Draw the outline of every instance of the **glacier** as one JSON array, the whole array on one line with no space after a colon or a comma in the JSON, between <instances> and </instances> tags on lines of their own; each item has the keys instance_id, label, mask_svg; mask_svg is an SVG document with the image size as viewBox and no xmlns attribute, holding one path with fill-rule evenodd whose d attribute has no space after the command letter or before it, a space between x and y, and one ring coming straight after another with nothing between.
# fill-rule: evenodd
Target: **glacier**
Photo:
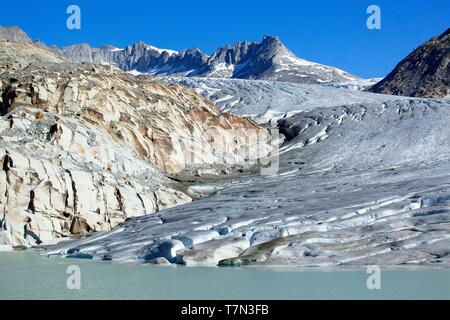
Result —
<instances>
[{"instance_id":1,"label":"glacier","mask_svg":"<svg viewBox=\"0 0 450 320\"><path fill-rule=\"evenodd\" d=\"M167 83L176 83L192 89L217 105L224 111L251 118L259 123L275 122L281 118L290 116L300 112L314 109L320 106L327 107L356 103L382 102L392 100L398 100L403 98L396 96L366 93L361 90L373 84L377 80L362 80L344 83L310 84L301 84L273 81L192 77L162 77L158 79Z\"/></svg>"},{"instance_id":2,"label":"glacier","mask_svg":"<svg viewBox=\"0 0 450 320\"><path fill-rule=\"evenodd\" d=\"M47 248L46 254L85 257L122 263L176 263L188 265L278 266L321 267L359 265L450 267L450 125L450 100L409 98L368 93L327 85L306 85L264 81L194 78L167 78L162 81L181 83L197 91L216 103L222 110L235 113L278 128L285 141L280 148L279 170L277 174L267 176L252 174L237 178L208 182L206 186L201 182L192 183L191 189L201 194L196 201L146 216L130 218L110 232L100 232L78 239L69 240Z\"/></svg>"}]
</instances>

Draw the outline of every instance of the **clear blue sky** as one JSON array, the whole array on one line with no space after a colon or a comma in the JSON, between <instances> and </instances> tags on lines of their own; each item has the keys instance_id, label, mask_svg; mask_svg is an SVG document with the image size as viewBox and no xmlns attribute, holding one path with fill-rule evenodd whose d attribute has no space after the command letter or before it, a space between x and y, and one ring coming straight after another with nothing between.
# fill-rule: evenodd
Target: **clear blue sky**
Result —
<instances>
[{"instance_id":1,"label":"clear blue sky","mask_svg":"<svg viewBox=\"0 0 450 320\"><path fill-rule=\"evenodd\" d=\"M209 55L218 47L244 40L260 40L264 34L278 35L288 48L302 58L339 67L362 77L384 76L407 54L424 41L450 27L450 0L341 0L329 1L275 0L269 1L257 0L166 0L130 0L126 1L86 0L49 0L45 1L3 1L0 22L3 26L16 25L21 27L34 39L61 46L76 43L85 42L95 46L109 44L122 47L140 40L159 47L178 50L186 48L197 47ZM72 32L66 28L66 7L71 4L80 5L82 16L82 30ZM366 29L366 8L371 4L380 5L382 12L382 29L373 31Z\"/></svg>"}]
</instances>

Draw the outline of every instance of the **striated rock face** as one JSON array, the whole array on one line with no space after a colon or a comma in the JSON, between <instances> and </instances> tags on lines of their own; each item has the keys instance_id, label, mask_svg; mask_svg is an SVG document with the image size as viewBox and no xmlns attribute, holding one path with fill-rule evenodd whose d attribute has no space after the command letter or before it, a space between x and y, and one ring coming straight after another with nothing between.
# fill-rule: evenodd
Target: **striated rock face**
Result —
<instances>
[{"instance_id":1,"label":"striated rock face","mask_svg":"<svg viewBox=\"0 0 450 320\"><path fill-rule=\"evenodd\" d=\"M3 114L9 113L20 105L33 105L51 113L81 118L108 132L114 140L130 148L140 158L170 173L180 172L193 164L221 164L230 165L244 162L247 158L256 159L258 151L267 152L268 146L263 144L269 140L269 131L260 128L250 121L230 114L224 113L192 91L185 89L179 85L164 85L149 77L136 77L106 66L82 66L53 66L45 70L37 68L26 72L22 71L10 74L2 80L3 94ZM258 146L258 141L264 142Z\"/></svg>"},{"instance_id":2,"label":"striated rock face","mask_svg":"<svg viewBox=\"0 0 450 320\"><path fill-rule=\"evenodd\" d=\"M443 34L428 41L415 50L397 65L395 69L384 79L370 88L370 92L417 97L421 97L442 98L450 95L450 27Z\"/></svg>"},{"instance_id":3,"label":"striated rock face","mask_svg":"<svg viewBox=\"0 0 450 320\"><path fill-rule=\"evenodd\" d=\"M76 65L66 63L47 50L26 43L0 42L0 73L1 106L0 131L0 244L25 245L46 242L68 235L83 235L92 231L109 230L126 219L151 213L191 201L190 197L179 191L177 183L166 177L166 173L193 172L221 164L225 169L247 162L251 166L258 156L269 151L270 133L248 120L222 112L194 92L177 85L164 85L149 77L136 77L108 66Z\"/></svg>"},{"instance_id":4,"label":"striated rock face","mask_svg":"<svg viewBox=\"0 0 450 320\"><path fill-rule=\"evenodd\" d=\"M7 116L0 119L0 230L0 243L5 244L25 245L51 241L52 239L72 235L83 235L92 231L109 230L127 218L148 214L182 203L189 202L190 198L182 193L166 187L170 182L162 173L134 155L132 151L111 140L109 135L84 120L54 115L29 106L23 106L17 108Z\"/></svg>"}]
</instances>

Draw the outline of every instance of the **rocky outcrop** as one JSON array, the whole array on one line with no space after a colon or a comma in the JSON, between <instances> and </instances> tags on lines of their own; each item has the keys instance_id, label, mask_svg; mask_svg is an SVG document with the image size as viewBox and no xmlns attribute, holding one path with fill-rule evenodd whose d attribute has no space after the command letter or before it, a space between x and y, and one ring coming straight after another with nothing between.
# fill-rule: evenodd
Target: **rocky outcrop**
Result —
<instances>
[{"instance_id":1,"label":"rocky outcrop","mask_svg":"<svg viewBox=\"0 0 450 320\"><path fill-rule=\"evenodd\" d=\"M450 27L442 35L433 38L419 47L398 64L392 72L385 78L370 89L371 92L416 97L421 97L442 98L450 95Z\"/></svg>"},{"instance_id":2,"label":"rocky outcrop","mask_svg":"<svg viewBox=\"0 0 450 320\"><path fill-rule=\"evenodd\" d=\"M169 173L179 172L194 164L219 164L230 165L256 159L259 152L265 153L268 149L263 144L269 140L269 131L260 128L248 120L222 112L212 104L202 98L193 91L185 89L179 85L164 85L148 76L136 77L106 66L63 66L55 65L45 70L37 68L32 70L9 75L3 82L3 112L8 113L22 105L34 105L49 113L78 117L108 132L116 141L128 147L141 158Z\"/></svg>"},{"instance_id":3,"label":"rocky outcrop","mask_svg":"<svg viewBox=\"0 0 450 320\"><path fill-rule=\"evenodd\" d=\"M129 218L147 214L190 201L189 197L171 188L166 187L170 182L162 173L134 155L130 150L111 140L110 136L84 120L51 114L30 106L21 106L0 120L0 243L5 244L23 245L47 243L57 238L72 235L84 235L92 231L108 230Z\"/></svg>"},{"instance_id":4,"label":"rocky outcrop","mask_svg":"<svg viewBox=\"0 0 450 320\"><path fill-rule=\"evenodd\" d=\"M221 111L193 91L178 85L163 84L148 76L137 77L108 66L81 64L69 64L44 48L25 43L2 42L0 61L1 118L0 123L0 244L25 245L44 243L69 235L83 235L93 231L109 230L126 219L151 213L191 201L190 197L180 191L178 183L167 177L167 173L200 174L203 169L221 167L220 171L231 169L235 165L253 165L257 158L270 150L270 133L250 121Z\"/></svg>"}]
</instances>

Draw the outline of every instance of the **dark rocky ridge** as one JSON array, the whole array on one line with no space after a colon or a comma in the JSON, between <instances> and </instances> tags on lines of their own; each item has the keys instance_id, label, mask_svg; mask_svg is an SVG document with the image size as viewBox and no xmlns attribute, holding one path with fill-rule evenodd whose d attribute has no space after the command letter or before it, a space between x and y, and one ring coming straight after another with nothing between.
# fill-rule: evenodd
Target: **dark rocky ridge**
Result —
<instances>
[{"instance_id":1,"label":"dark rocky ridge","mask_svg":"<svg viewBox=\"0 0 450 320\"><path fill-rule=\"evenodd\" d=\"M433 38L420 46L399 63L389 75L381 81L368 90L371 92L416 97L426 97L441 98L450 95L450 27L441 35Z\"/></svg>"}]
</instances>

